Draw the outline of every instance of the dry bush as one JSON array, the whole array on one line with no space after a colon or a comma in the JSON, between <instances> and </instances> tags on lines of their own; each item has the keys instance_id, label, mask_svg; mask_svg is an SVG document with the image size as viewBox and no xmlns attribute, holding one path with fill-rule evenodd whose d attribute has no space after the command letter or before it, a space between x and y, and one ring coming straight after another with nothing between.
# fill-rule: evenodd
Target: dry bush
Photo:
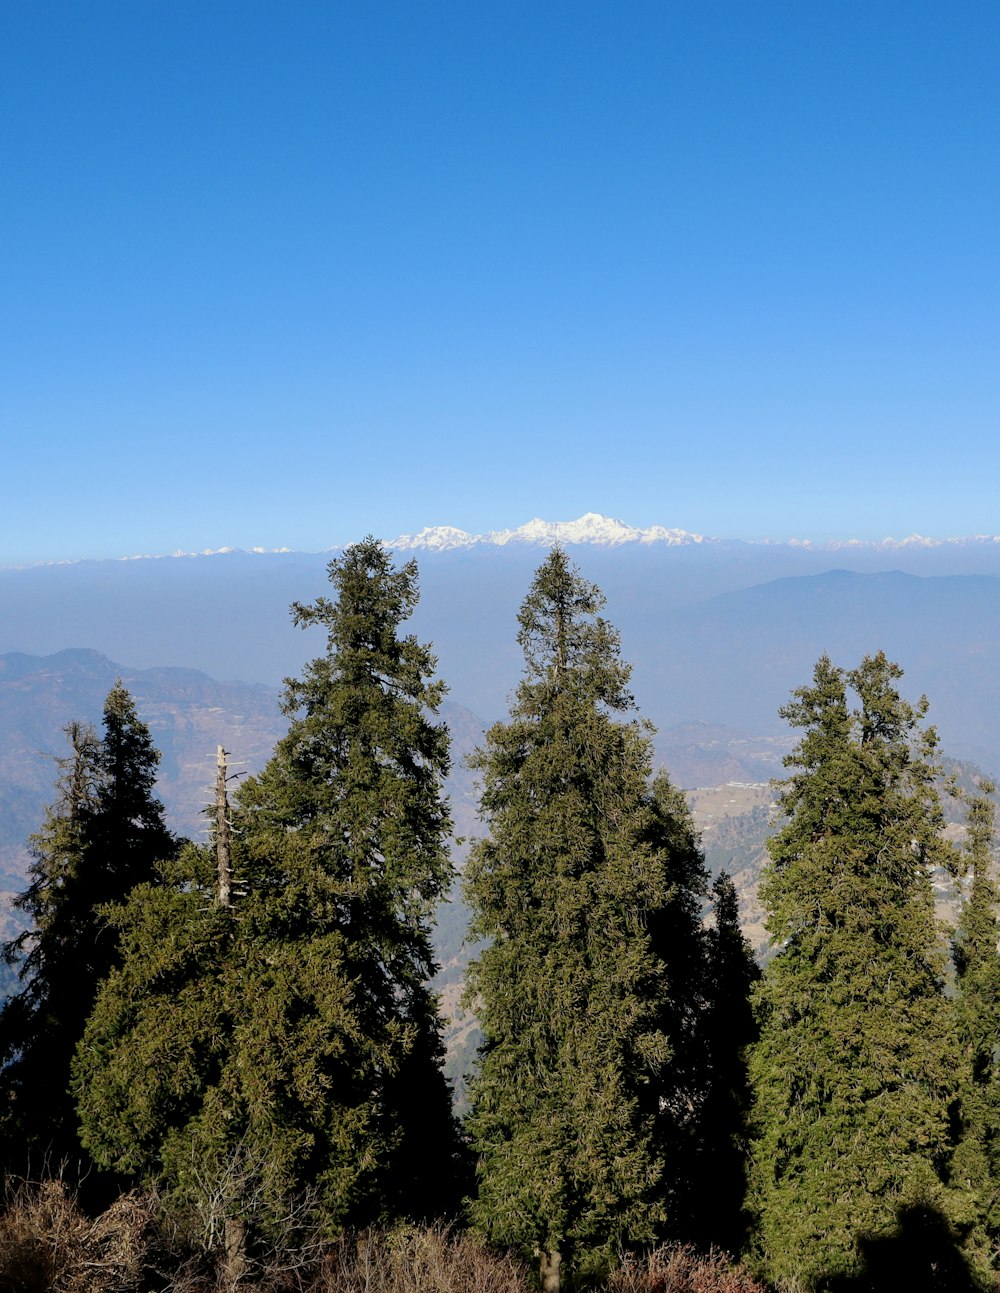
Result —
<instances>
[{"instance_id":1,"label":"dry bush","mask_svg":"<svg viewBox=\"0 0 1000 1293\"><path fill-rule=\"evenodd\" d=\"M766 1293L766 1287L755 1279L744 1269L719 1252L699 1253L689 1246L669 1245L655 1250L644 1258L627 1257L619 1269L611 1273L607 1281L608 1293Z\"/></svg>"},{"instance_id":2,"label":"dry bush","mask_svg":"<svg viewBox=\"0 0 1000 1293\"><path fill-rule=\"evenodd\" d=\"M349 1234L330 1245L320 1245L314 1237L269 1249L237 1275L220 1260L220 1253L183 1241L153 1195L124 1194L94 1221L85 1216L62 1180L18 1185L0 1216L0 1293L137 1293L150 1285L169 1293L450 1293L530 1293L534 1286L526 1266L513 1257L493 1252L477 1236L453 1233L447 1227L370 1230ZM606 1293L765 1293L765 1287L719 1253L699 1254L688 1247L662 1247L641 1260L630 1256L606 1281Z\"/></svg>"},{"instance_id":3,"label":"dry bush","mask_svg":"<svg viewBox=\"0 0 1000 1293\"><path fill-rule=\"evenodd\" d=\"M141 1286L149 1253L150 1241L157 1215L158 1205L156 1198L149 1194L133 1192L122 1195L90 1225L85 1264L72 1281L59 1286L59 1293L65 1288L66 1293L129 1293Z\"/></svg>"},{"instance_id":4,"label":"dry bush","mask_svg":"<svg viewBox=\"0 0 1000 1293\"><path fill-rule=\"evenodd\" d=\"M77 1207L75 1200L61 1180L51 1180L38 1184L21 1183L8 1192L5 1209L0 1217L0 1288L6 1293L51 1293L66 1274L81 1261L86 1250L90 1224Z\"/></svg>"},{"instance_id":5,"label":"dry bush","mask_svg":"<svg viewBox=\"0 0 1000 1293\"><path fill-rule=\"evenodd\" d=\"M390 1232L369 1230L341 1239L326 1256L314 1285L315 1293L527 1293L531 1287L525 1268L515 1259L491 1252L476 1236L453 1234L443 1227L429 1228L405 1228Z\"/></svg>"},{"instance_id":6,"label":"dry bush","mask_svg":"<svg viewBox=\"0 0 1000 1293\"><path fill-rule=\"evenodd\" d=\"M22 1182L8 1192L7 1203L0 1217L0 1293L131 1293L141 1286L146 1248L146 1236L155 1213L155 1203L147 1197L134 1194L123 1195L95 1222L83 1215L71 1190L59 1178L36 1183Z\"/></svg>"}]
</instances>

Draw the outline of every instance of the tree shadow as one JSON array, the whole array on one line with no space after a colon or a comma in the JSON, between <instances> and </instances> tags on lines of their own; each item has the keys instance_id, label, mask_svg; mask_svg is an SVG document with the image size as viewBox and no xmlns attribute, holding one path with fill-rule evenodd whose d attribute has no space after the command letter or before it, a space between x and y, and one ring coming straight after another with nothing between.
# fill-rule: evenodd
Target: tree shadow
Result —
<instances>
[{"instance_id":1,"label":"tree shadow","mask_svg":"<svg viewBox=\"0 0 1000 1293\"><path fill-rule=\"evenodd\" d=\"M836 1276L825 1282L823 1288L829 1293L982 1293L993 1284L984 1283L969 1265L961 1249L959 1238L944 1215L933 1206L915 1205L899 1210L896 1230L888 1235L862 1237L858 1244L861 1268L856 1274Z\"/></svg>"}]
</instances>

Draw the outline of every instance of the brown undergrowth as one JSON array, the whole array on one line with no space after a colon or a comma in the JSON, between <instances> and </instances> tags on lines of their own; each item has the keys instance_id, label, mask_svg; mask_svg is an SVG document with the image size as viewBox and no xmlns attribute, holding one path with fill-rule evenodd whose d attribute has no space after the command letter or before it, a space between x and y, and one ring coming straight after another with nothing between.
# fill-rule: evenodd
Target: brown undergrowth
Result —
<instances>
[{"instance_id":1,"label":"brown undergrowth","mask_svg":"<svg viewBox=\"0 0 1000 1293\"><path fill-rule=\"evenodd\" d=\"M95 1220L85 1217L63 1180L55 1179L37 1183L22 1182L10 1189L0 1220L0 1293L136 1293L144 1287L146 1267L156 1210L154 1200L137 1193L124 1194Z\"/></svg>"},{"instance_id":2,"label":"brown undergrowth","mask_svg":"<svg viewBox=\"0 0 1000 1293\"><path fill-rule=\"evenodd\" d=\"M767 1293L766 1286L755 1279L742 1267L733 1263L727 1256L715 1251L704 1254L684 1245L669 1245L657 1249L642 1259L626 1257L620 1268L611 1273L607 1280L607 1293Z\"/></svg>"},{"instance_id":3,"label":"brown undergrowth","mask_svg":"<svg viewBox=\"0 0 1000 1293\"><path fill-rule=\"evenodd\" d=\"M398 1227L392 1230L371 1229L346 1235L335 1241L271 1245L235 1268L223 1242L193 1242L194 1230L164 1212L154 1195L127 1193L96 1219L85 1216L68 1187L59 1179L13 1186L0 1217L0 1293L534 1293L534 1274L517 1258L490 1250L480 1238L445 1227ZM764 1293L764 1288L717 1253L702 1257L686 1247L661 1248L643 1259L629 1258L606 1280L606 1293Z\"/></svg>"}]
</instances>

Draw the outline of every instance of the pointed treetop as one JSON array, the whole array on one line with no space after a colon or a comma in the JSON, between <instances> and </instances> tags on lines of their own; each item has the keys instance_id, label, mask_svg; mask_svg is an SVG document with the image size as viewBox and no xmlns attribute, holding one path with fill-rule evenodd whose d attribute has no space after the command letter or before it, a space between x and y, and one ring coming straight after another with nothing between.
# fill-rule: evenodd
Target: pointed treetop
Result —
<instances>
[{"instance_id":1,"label":"pointed treetop","mask_svg":"<svg viewBox=\"0 0 1000 1293\"><path fill-rule=\"evenodd\" d=\"M617 630L599 614L606 600L595 585L583 579L564 551L557 546L540 566L518 616L520 627L517 640L524 653L525 675L521 690L527 703L556 695L568 687L576 694L588 694L609 708L620 711L632 708L635 701L626 688L632 668L620 659L620 640Z\"/></svg>"}]
</instances>

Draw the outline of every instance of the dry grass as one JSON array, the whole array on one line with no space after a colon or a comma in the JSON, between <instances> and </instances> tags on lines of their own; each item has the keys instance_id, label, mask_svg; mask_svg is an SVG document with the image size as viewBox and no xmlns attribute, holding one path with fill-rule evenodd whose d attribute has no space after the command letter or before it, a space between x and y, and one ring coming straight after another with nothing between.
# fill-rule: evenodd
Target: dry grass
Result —
<instances>
[{"instance_id":1,"label":"dry grass","mask_svg":"<svg viewBox=\"0 0 1000 1293\"><path fill-rule=\"evenodd\" d=\"M123 1195L94 1222L81 1212L72 1193L60 1179L36 1183L22 1182L9 1191L6 1207L0 1217L0 1290L4 1293L130 1293L141 1288L150 1228L156 1211L152 1200L136 1194Z\"/></svg>"},{"instance_id":2,"label":"dry grass","mask_svg":"<svg viewBox=\"0 0 1000 1293\"><path fill-rule=\"evenodd\" d=\"M702 1254L687 1246L671 1245L657 1249L643 1259L627 1257L619 1269L611 1273L607 1280L608 1293L766 1293L766 1287L723 1254L716 1252Z\"/></svg>"},{"instance_id":3,"label":"dry grass","mask_svg":"<svg viewBox=\"0 0 1000 1293\"><path fill-rule=\"evenodd\" d=\"M22 1183L10 1191L0 1219L0 1293L142 1293L154 1289L166 1293L391 1293L531 1293L525 1269L512 1258L490 1252L479 1239L440 1228L403 1228L392 1231L370 1230L346 1236L334 1244L274 1248L245 1265L237 1279L221 1244L213 1248L193 1246L170 1219L159 1216L158 1200L149 1195L125 1194L97 1219L87 1218L62 1180L37 1183Z\"/></svg>"},{"instance_id":4,"label":"dry grass","mask_svg":"<svg viewBox=\"0 0 1000 1293\"><path fill-rule=\"evenodd\" d=\"M191 1243L162 1212L153 1195L125 1194L97 1219L87 1218L64 1183L57 1179L14 1187L0 1216L0 1293L223 1293L532 1293L536 1285L527 1267L515 1258L492 1251L478 1237L441 1227L408 1227L352 1233L333 1243L304 1242L273 1247L234 1270L222 1244ZM765 1293L764 1287L720 1254L700 1255L686 1247L665 1247L642 1259L629 1258L605 1282L606 1293Z\"/></svg>"},{"instance_id":5,"label":"dry grass","mask_svg":"<svg viewBox=\"0 0 1000 1293\"><path fill-rule=\"evenodd\" d=\"M372 1230L344 1238L325 1256L314 1287L316 1293L528 1293L531 1288L525 1267L513 1258L493 1253L475 1236L454 1234L444 1227L430 1228L409 1228L388 1232Z\"/></svg>"}]
</instances>

